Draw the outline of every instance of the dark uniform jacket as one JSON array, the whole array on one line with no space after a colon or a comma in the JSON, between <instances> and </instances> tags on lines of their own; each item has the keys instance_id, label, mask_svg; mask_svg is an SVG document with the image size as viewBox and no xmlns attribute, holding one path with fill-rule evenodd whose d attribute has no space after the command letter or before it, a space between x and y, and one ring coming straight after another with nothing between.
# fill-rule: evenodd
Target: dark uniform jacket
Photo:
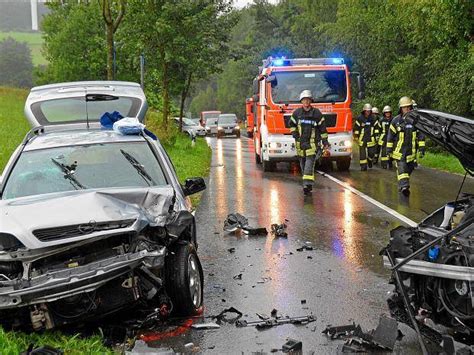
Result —
<instances>
[{"instance_id":1,"label":"dark uniform jacket","mask_svg":"<svg viewBox=\"0 0 474 355\"><path fill-rule=\"evenodd\" d=\"M380 145L384 145L387 143L388 131L391 123L394 117L390 117L388 120L386 117L382 116L379 121L380 135L379 134L378 144Z\"/></svg>"},{"instance_id":2,"label":"dark uniform jacket","mask_svg":"<svg viewBox=\"0 0 474 355\"><path fill-rule=\"evenodd\" d=\"M379 128L379 122L376 120L374 115L370 115L366 118L362 113L356 120L355 124L354 133L354 137L359 140L359 145L362 146L367 145L365 146L370 147L375 146L377 137L378 137L380 129Z\"/></svg>"},{"instance_id":3,"label":"dark uniform jacket","mask_svg":"<svg viewBox=\"0 0 474 355\"><path fill-rule=\"evenodd\" d=\"M401 161L412 162L416 160L416 153L418 148L423 149L423 151L425 146L424 135L415 128L413 124L413 120L408 113L404 115L397 115L392 121L387 136L387 153L391 154L393 159Z\"/></svg>"},{"instance_id":4,"label":"dark uniform jacket","mask_svg":"<svg viewBox=\"0 0 474 355\"><path fill-rule=\"evenodd\" d=\"M307 112L302 107L295 110L292 115L289 123L291 131L296 140L296 146L298 155L315 155L321 141L324 145L328 145L328 135L324 118L319 109L312 107Z\"/></svg>"}]
</instances>

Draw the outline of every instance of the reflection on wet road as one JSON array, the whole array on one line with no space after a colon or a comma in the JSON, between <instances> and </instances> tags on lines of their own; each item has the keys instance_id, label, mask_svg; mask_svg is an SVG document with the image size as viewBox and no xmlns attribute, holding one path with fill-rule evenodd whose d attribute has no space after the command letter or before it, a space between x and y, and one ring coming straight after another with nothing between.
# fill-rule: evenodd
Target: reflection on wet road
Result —
<instances>
[{"instance_id":1,"label":"reflection on wet road","mask_svg":"<svg viewBox=\"0 0 474 355\"><path fill-rule=\"evenodd\" d=\"M256 320L256 313L269 314L274 307L280 315L299 316L313 313L317 318L316 322L301 326L283 325L260 332L251 327L241 328L226 323L217 330L198 331L194 330L158 344L172 346L175 351L184 351L183 344L193 342L203 352L220 354L249 353L280 348L288 337L303 341L303 352L334 353L340 342L329 341L320 332L329 324L337 325L355 322L361 324L366 330L375 328L380 314L387 313L385 300L392 287L386 283L390 274L383 268L379 250L387 244L390 229L402 224L386 212L322 176L317 176L313 196L303 197L299 173L288 164L279 164L278 172L263 174L261 167L256 166L251 139L208 139L214 153L208 186L196 214L200 257L204 268L205 284L205 316L214 315L231 306L243 311L245 319ZM391 173L379 169L369 176L361 176L357 171L337 175L378 200L403 213L403 205L397 204L398 192L394 191ZM228 213L239 212L248 218L251 226L270 228L271 223L287 223L289 238L276 240L272 235L258 237L223 232L223 223ZM416 339L408 333L396 353L417 353ZM296 251L303 244L312 246L314 250ZM418 182L413 180L414 196L423 189L415 186ZM415 172L416 179L422 179L422 169ZM242 279L233 279L237 274L242 274ZM433 200L426 209L432 210ZM235 248L235 253L228 252L229 248ZM419 204L415 196L412 204Z\"/></svg>"}]
</instances>

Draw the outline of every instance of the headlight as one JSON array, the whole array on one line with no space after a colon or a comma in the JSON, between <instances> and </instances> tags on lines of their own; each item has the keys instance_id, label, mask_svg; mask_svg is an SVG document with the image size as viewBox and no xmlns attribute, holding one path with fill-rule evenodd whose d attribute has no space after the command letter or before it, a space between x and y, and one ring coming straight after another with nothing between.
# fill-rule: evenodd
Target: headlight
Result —
<instances>
[{"instance_id":1,"label":"headlight","mask_svg":"<svg viewBox=\"0 0 474 355\"><path fill-rule=\"evenodd\" d=\"M351 147L352 145L352 141L350 140L345 140L344 143L345 147Z\"/></svg>"},{"instance_id":2,"label":"headlight","mask_svg":"<svg viewBox=\"0 0 474 355\"><path fill-rule=\"evenodd\" d=\"M240 130L240 127L239 126L235 126L236 131L237 130Z\"/></svg>"},{"instance_id":3,"label":"headlight","mask_svg":"<svg viewBox=\"0 0 474 355\"><path fill-rule=\"evenodd\" d=\"M223 128L222 127L218 127L218 130L223 130Z\"/></svg>"}]
</instances>

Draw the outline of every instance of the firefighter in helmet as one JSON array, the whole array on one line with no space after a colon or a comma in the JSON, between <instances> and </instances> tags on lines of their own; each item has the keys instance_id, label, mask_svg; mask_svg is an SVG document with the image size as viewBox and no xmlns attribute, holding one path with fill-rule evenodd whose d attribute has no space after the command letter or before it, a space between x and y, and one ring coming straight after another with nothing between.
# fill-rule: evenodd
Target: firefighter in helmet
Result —
<instances>
[{"instance_id":1,"label":"firefighter in helmet","mask_svg":"<svg viewBox=\"0 0 474 355\"><path fill-rule=\"evenodd\" d=\"M391 155L396 162L398 183L399 190L403 195L408 196L410 192L409 178L415 167L416 156L419 151L420 157L424 157L425 144L424 135L415 128L413 118L410 112L413 111L413 102L409 97L405 96L399 100L399 113L392 121L390 125L387 137L387 153Z\"/></svg>"},{"instance_id":2,"label":"firefighter in helmet","mask_svg":"<svg viewBox=\"0 0 474 355\"><path fill-rule=\"evenodd\" d=\"M325 150L329 150L328 135L324 118L319 109L311 106L313 100L311 90L303 90L299 97L302 107L296 109L292 114L290 121L290 130L295 139L297 152L303 176L303 191L306 196L311 193L314 182L314 167L317 160L322 154L321 144Z\"/></svg>"},{"instance_id":3,"label":"firefighter in helmet","mask_svg":"<svg viewBox=\"0 0 474 355\"><path fill-rule=\"evenodd\" d=\"M379 139L380 133L380 113L378 108L374 106L372 108L372 112L374 123L375 121L378 126L378 128L377 128L379 132L375 137L376 144L375 145L375 151L374 153L373 164L377 164L380 154L380 148L378 144L377 143Z\"/></svg>"},{"instance_id":4,"label":"firefighter in helmet","mask_svg":"<svg viewBox=\"0 0 474 355\"><path fill-rule=\"evenodd\" d=\"M383 169L392 168L392 159L388 156L387 151L387 137L390 124L393 118L392 111L391 107L387 105L383 109L383 116L379 119L380 135L378 140L378 144L380 149L380 156L381 166Z\"/></svg>"},{"instance_id":5,"label":"firefighter in helmet","mask_svg":"<svg viewBox=\"0 0 474 355\"><path fill-rule=\"evenodd\" d=\"M367 165L370 169L373 164L373 160L375 155L376 143L376 137L378 137L379 131L378 123L372 114L372 106L367 102L363 107L362 111L358 118L356 119L354 131L354 138L359 145L360 157L360 166L362 171L367 171Z\"/></svg>"}]
</instances>

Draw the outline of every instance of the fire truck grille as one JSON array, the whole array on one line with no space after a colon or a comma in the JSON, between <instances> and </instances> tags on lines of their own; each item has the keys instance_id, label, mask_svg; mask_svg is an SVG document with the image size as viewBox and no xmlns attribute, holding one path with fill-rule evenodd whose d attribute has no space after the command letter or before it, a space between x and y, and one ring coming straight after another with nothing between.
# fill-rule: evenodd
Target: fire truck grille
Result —
<instances>
[{"instance_id":1,"label":"fire truck grille","mask_svg":"<svg viewBox=\"0 0 474 355\"><path fill-rule=\"evenodd\" d=\"M323 116L325 119L326 128L327 127L335 127L336 125L337 118L337 114L331 113L327 114L323 114Z\"/></svg>"}]
</instances>

